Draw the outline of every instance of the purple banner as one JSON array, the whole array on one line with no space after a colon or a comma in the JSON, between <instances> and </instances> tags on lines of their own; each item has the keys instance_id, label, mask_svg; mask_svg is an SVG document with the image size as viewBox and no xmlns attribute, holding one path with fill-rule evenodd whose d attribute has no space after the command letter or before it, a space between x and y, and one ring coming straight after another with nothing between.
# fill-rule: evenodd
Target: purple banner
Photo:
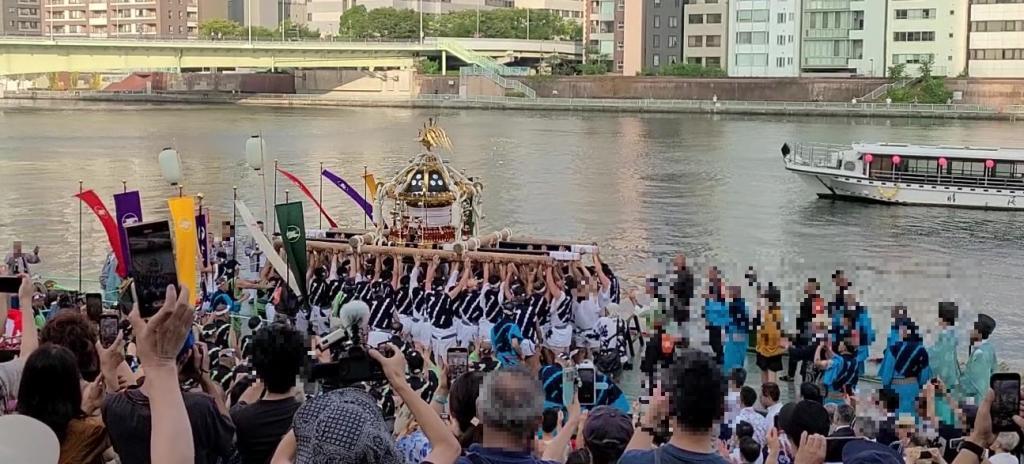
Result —
<instances>
[{"instance_id":1,"label":"purple banner","mask_svg":"<svg viewBox=\"0 0 1024 464\"><path fill-rule=\"evenodd\" d=\"M116 222L121 240L122 256L124 256L126 261L124 264L126 270L130 272L131 264L129 249L129 245L126 234L125 226L143 222L141 199L140 195L138 191L131 191L114 195Z\"/></svg>"},{"instance_id":2,"label":"purple banner","mask_svg":"<svg viewBox=\"0 0 1024 464\"><path fill-rule=\"evenodd\" d=\"M207 218L204 212L195 216L195 220L199 249L201 254L202 262L204 268L209 266L209 247L207 229Z\"/></svg>"},{"instance_id":3,"label":"purple banner","mask_svg":"<svg viewBox=\"0 0 1024 464\"><path fill-rule=\"evenodd\" d=\"M371 221L373 220L373 207L353 188L344 180L335 174L325 169L322 173L323 176L349 195L351 199L357 203L364 211Z\"/></svg>"}]
</instances>

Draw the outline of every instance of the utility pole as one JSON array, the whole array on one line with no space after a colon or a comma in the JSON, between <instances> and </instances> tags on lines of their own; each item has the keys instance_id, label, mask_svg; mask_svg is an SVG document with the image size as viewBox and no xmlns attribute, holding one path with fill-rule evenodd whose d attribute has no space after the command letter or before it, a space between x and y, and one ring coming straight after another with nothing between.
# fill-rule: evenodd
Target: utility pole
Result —
<instances>
[{"instance_id":1,"label":"utility pole","mask_svg":"<svg viewBox=\"0 0 1024 464\"><path fill-rule=\"evenodd\" d=\"M479 3L476 8L476 38L480 38L480 8Z\"/></svg>"},{"instance_id":2,"label":"utility pole","mask_svg":"<svg viewBox=\"0 0 1024 464\"><path fill-rule=\"evenodd\" d=\"M251 47L252 43L252 15L251 0L246 0L246 8L248 32L248 42Z\"/></svg>"},{"instance_id":3,"label":"utility pole","mask_svg":"<svg viewBox=\"0 0 1024 464\"><path fill-rule=\"evenodd\" d=\"M529 40L530 38L530 11L531 11L528 7L526 10L526 17L527 21L526 26L526 39Z\"/></svg>"},{"instance_id":4,"label":"utility pole","mask_svg":"<svg viewBox=\"0 0 1024 464\"><path fill-rule=\"evenodd\" d=\"M422 0L418 0L417 5L418 3L419 17L419 35L421 45L424 41L423 19L423 9Z\"/></svg>"}]
</instances>

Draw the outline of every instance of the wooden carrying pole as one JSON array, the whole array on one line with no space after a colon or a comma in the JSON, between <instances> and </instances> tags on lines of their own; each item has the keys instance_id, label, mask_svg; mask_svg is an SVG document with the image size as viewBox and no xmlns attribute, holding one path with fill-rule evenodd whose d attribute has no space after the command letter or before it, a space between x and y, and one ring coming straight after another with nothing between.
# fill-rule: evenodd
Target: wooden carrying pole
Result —
<instances>
[{"instance_id":1,"label":"wooden carrying pole","mask_svg":"<svg viewBox=\"0 0 1024 464\"><path fill-rule=\"evenodd\" d=\"M437 256L446 261L459 261L464 258L477 262L507 263L520 264L551 264L556 261L547 255L518 254L475 251L468 251L461 254L447 250L426 249L403 247L392 247L384 246L364 245L359 248L358 253L366 254L396 255L414 257L418 256L427 260ZM342 242L319 241L309 240L306 248L311 251L328 251L344 253L352 253L353 249L350 245ZM279 248L281 243L279 238L275 242L275 248Z\"/></svg>"},{"instance_id":2,"label":"wooden carrying pole","mask_svg":"<svg viewBox=\"0 0 1024 464\"><path fill-rule=\"evenodd\" d=\"M458 241L453 246L453 250L458 253L462 253L468 251L474 251L486 247L492 246L501 241L511 239L512 233L510 229L507 228L487 234L473 237L463 241Z\"/></svg>"}]
</instances>

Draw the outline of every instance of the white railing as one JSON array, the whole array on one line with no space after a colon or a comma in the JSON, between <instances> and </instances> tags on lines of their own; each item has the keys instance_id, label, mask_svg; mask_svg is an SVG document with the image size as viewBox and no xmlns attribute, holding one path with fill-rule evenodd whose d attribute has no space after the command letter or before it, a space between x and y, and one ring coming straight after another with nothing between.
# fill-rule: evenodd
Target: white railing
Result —
<instances>
[{"instance_id":1,"label":"white railing","mask_svg":"<svg viewBox=\"0 0 1024 464\"><path fill-rule=\"evenodd\" d=\"M901 80L894 82L884 84L873 90L859 99L863 101L869 101L877 99L887 94L891 90L896 90L905 87L918 79L901 79Z\"/></svg>"},{"instance_id":2,"label":"white railing","mask_svg":"<svg viewBox=\"0 0 1024 464\"><path fill-rule=\"evenodd\" d=\"M535 90L527 86L518 80L505 78L493 70L476 65L460 68L460 77L465 76L480 76L488 78L502 87L508 90L522 93L525 98L535 99L537 95Z\"/></svg>"},{"instance_id":3,"label":"white railing","mask_svg":"<svg viewBox=\"0 0 1024 464\"><path fill-rule=\"evenodd\" d=\"M846 146L833 144L815 143L798 143L791 146L791 151L786 160L791 164L821 168L838 169L841 167L842 155L843 151L850 150L851 146Z\"/></svg>"}]
</instances>

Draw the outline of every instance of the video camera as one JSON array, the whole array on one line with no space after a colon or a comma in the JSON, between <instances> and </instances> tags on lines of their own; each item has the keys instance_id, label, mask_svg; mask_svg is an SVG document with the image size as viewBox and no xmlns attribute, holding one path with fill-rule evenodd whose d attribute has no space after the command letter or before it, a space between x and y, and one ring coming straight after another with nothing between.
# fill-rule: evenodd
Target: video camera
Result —
<instances>
[{"instance_id":1,"label":"video camera","mask_svg":"<svg viewBox=\"0 0 1024 464\"><path fill-rule=\"evenodd\" d=\"M320 340L319 347L321 351L330 351L332 362L314 364L310 371L310 381L321 383L327 389L339 388L361 382L382 382L386 380L381 365L369 355L368 347L364 342L364 326L370 312L366 304L360 301L355 301L342 306L340 313L341 324L338 328ZM392 353L383 353L391 357Z\"/></svg>"}]
</instances>

